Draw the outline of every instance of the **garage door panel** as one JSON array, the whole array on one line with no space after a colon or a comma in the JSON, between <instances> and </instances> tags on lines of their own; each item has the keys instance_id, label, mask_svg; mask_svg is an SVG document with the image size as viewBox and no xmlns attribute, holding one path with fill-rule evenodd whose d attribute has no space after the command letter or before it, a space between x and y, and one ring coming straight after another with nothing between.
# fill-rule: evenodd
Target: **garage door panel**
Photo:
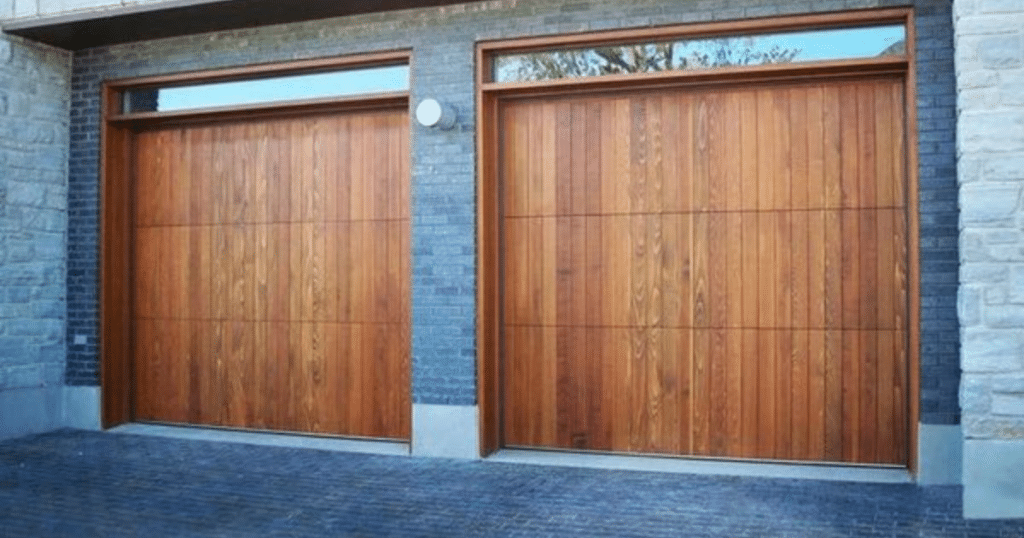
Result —
<instances>
[{"instance_id":1,"label":"garage door panel","mask_svg":"<svg viewBox=\"0 0 1024 538\"><path fill-rule=\"evenodd\" d=\"M856 211L741 212L694 214L507 219L506 232L508 259L506 282L515 293L505 298L506 320L513 324L580 324L590 326L763 327L823 328L828 326L896 329L905 316L903 304L895 298L903 284L903 272L893 270L898 248L894 228L901 212L895 209L869 209ZM833 249L822 238L834 235ZM876 290L872 297L864 297L861 290ZM831 278L840 286L826 286ZM826 221L834 226L823 230Z\"/></svg>"},{"instance_id":2,"label":"garage door panel","mask_svg":"<svg viewBox=\"0 0 1024 538\"><path fill-rule=\"evenodd\" d=\"M139 419L393 438L408 438L409 236L407 171L407 129L404 111L373 112L141 131L136 138L137 224L134 235L137 390L136 413ZM339 162L336 155L359 155L358 163Z\"/></svg>"},{"instance_id":3,"label":"garage door panel","mask_svg":"<svg viewBox=\"0 0 1024 538\"><path fill-rule=\"evenodd\" d=\"M887 445L906 441L906 349L906 208L896 201L904 178L896 160L902 160L900 83L892 79L728 89L656 92L567 99L512 100L502 105L502 176L507 205L503 223L506 378L506 443L550 447L552 428L556 447L758 458L890 463L906 461L906 448ZM541 202L550 184L544 170L555 169L555 215L550 217ZM554 384L555 402L533 397ZM582 386L600 386L605 401L597 401ZM554 137L553 150L545 142L546 132Z\"/></svg>"}]
</instances>

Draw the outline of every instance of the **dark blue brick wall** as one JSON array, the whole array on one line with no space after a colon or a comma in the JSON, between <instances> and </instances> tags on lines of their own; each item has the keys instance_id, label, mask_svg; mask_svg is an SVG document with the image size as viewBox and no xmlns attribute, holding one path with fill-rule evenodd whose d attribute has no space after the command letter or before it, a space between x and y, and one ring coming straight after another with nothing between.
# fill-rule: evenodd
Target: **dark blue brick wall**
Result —
<instances>
[{"instance_id":1,"label":"dark blue brick wall","mask_svg":"<svg viewBox=\"0 0 1024 538\"><path fill-rule=\"evenodd\" d=\"M917 104L919 147L919 186L921 285L921 349L920 406L921 422L931 424L959 424L958 390L960 381L959 352L960 348L959 327L956 305L959 259L958 246L958 195L956 173L956 96L953 54L952 2L948 0L918 0L916 7L917 44L916 48L918 99Z\"/></svg>"},{"instance_id":2,"label":"dark blue brick wall","mask_svg":"<svg viewBox=\"0 0 1024 538\"><path fill-rule=\"evenodd\" d=\"M626 4L612 0L533 2L497 1L352 17L106 47L79 52L74 58L70 177L68 297L68 383L92 385L97 383L98 110L100 82L107 79L411 47L413 51L413 103L427 96L441 96L458 109L458 127L445 133L415 127L412 134L413 242L413 397L417 403L473 404L476 392L475 345L475 159L474 46L478 40L643 26L902 5L907 1L879 0L703 0L696 2L640 0ZM957 247L954 148L954 105L950 5L948 1L918 0L919 108L920 129L923 290L922 420L931 423L957 422L958 349L955 302L955 267ZM85 336L85 344L74 345L74 335Z\"/></svg>"}]
</instances>

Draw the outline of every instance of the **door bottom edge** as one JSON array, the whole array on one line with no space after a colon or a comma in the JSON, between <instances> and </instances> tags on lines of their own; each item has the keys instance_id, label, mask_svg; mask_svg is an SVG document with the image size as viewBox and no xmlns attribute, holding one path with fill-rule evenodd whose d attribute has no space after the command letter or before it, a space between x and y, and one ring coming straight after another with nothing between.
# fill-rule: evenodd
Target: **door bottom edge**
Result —
<instances>
[{"instance_id":1,"label":"door bottom edge","mask_svg":"<svg viewBox=\"0 0 1024 538\"><path fill-rule=\"evenodd\" d=\"M527 447L503 447L483 460L490 462L590 468L599 469L738 477L792 479L869 483L912 484L914 480L908 468L896 465L856 464L837 462L762 460L673 455L669 454L647 454L581 451Z\"/></svg>"}]
</instances>

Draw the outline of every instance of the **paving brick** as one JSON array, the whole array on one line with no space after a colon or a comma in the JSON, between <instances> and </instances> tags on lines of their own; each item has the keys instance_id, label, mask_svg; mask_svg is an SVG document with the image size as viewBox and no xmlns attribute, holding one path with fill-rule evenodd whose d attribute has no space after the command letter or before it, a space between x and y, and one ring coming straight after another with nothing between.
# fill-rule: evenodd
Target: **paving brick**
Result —
<instances>
[{"instance_id":1,"label":"paving brick","mask_svg":"<svg viewBox=\"0 0 1024 538\"><path fill-rule=\"evenodd\" d=\"M124 536L381 536L412 537L597 536L651 538L665 536L712 537L838 537L842 536L1024 538L1024 520L963 521L961 514L961 488L725 477L552 467L356 454L67 430L0 443L0 537Z\"/></svg>"}]
</instances>

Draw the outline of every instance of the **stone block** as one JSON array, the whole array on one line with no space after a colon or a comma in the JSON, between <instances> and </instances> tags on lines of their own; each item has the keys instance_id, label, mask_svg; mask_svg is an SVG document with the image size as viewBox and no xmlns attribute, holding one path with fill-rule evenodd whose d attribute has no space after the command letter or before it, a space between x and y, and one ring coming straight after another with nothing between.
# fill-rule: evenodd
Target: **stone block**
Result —
<instances>
[{"instance_id":1,"label":"stone block","mask_svg":"<svg viewBox=\"0 0 1024 538\"><path fill-rule=\"evenodd\" d=\"M65 232L67 225L67 217L65 212L51 209L34 208L23 213L23 225L26 229L47 232Z\"/></svg>"},{"instance_id":2,"label":"stone block","mask_svg":"<svg viewBox=\"0 0 1024 538\"><path fill-rule=\"evenodd\" d=\"M964 374L961 379L961 384L959 393L960 407L962 412L966 414L984 415L988 413L991 408L991 384L988 376L981 376L969 374Z\"/></svg>"},{"instance_id":3,"label":"stone block","mask_svg":"<svg viewBox=\"0 0 1024 538\"><path fill-rule=\"evenodd\" d=\"M1021 471L1024 467L1024 439L1019 440L967 440L964 445L963 508L965 518L986 518L995 519L1024 518L1024 482L1021 478Z\"/></svg>"},{"instance_id":4,"label":"stone block","mask_svg":"<svg viewBox=\"0 0 1024 538\"><path fill-rule=\"evenodd\" d=\"M1017 0L982 0L977 4L980 8L980 12L985 13L1010 14L1011 17L1024 13L1021 3Z\"/></svg>"},{"instance_id":5,"label":"stone block","mask_svg":"<svg viewBox=\"0 0 1024 538\"><path fill-rule=\"evenodd\" d=\"M24 304L0 304L0 319L10 319L29 315L29 309Z\"/></svg>"},{"instance_id":6,"label":"stone block","mask_svg":"<svg viewBox=\"0 0 1024 538\"><path fill-rule=\"evenodd\" d=\"M991 395L991 412L995 415L1007 415L1024 417L1024 393L995 393Z\"/></svg>"},{"instance_id":7,"label":"stone block","mask_svg":"<svg viewBox=\"0 0 1024 538\"><path fill-rule=\"evenodd\" d=\"M982 234L985 242L990 245L1024 244L1021 233L1015 230L996 229L992 231L987 231Z\"/></svg>"},{"instance_id":8,"label":"stone block","mask_svg":"<svg viewBox=\"0 0 1024 538\"><path fill-rule=\"evenodd\" d=\"M1012 221L1019 207L1022 188L1020 184L1004 183L993 184L983 183L981 184L971 184L962 186L960 196L961 219L964 224L984 224L1003 223Z\"/></svg>"},{"instance_id":9,"label":"stone block","mask_svg":"<svg viewBox=\"0 0 1024 538\"><path fill-rule=\"evenodd\" d=\"M1009 304L1011 305L1002 305L986 306L984 316L987 326L994 328L1015 328L1024 329L1024 309L1017 305ZM1006 293L1007 298L1011 291L1007 288Z\"/></svg>"},{"instance_id":10,"label":"stone block","mask_svg":"<svg viewBox=\"0 0 1024 538\"><path fill-rule=\"evenodd\" d=\"M1010 271L1005 264L975 263L963 263L960 268L960 280L964 285L977 284L992 284L1005 282L1010 276Z\"/></svg>"},{"instance_id":11,"label":"stone block","mask_svg":"<svg viewBox=\"0 0 1024 538\"><path fill-rule=\"evenodd\" d=\"M38 5L37 0L13 0L13 14L14 18L23 17L35 16L39 14Z\"/></svg>"},{"instance_id":12,"label":"stone block","mask_svg":"<svg viewBox=\"0 0 1024 538\"><path fill-rule=\"evenodd\" d=\"M99 10L122 6L120 1L106 0L38 0L40 14L47 15L57 14L70 11L90 10Z\"/></svg>"},{"instance_id":13,"label":"stone block","mask_svg":"<svg viewBox=\"0 0 1024 538\"><path fill-rule=\"evenodd\" d=\"M1024 105L1024 73L1024 69L1017 69L1013 70L1002 70L999 75L1000 81L998 86L999 92L999 104L1006 106L1017 106Z\"/></svg>"},{"instance_id":14,"label":"stone block","mask_svg":"<svg viewBox=\"0 0 1024 538\"><path fill-rule=\"evenodd\" d=\"M1021 66L1021 38L1016 35L1000 35L996 36L983 38L978 41L978 48L979 56L984 66L991 69L1003 69Z\"/></svg>"},{"instance_id":15,"label":"stone block","mask_svg":"<svg viewBox=\"0 0 1024 538\"><path fill-rule=\"evenodd\" d=\"M36 388L46 386L47 374L45 365L34 363L12 366L0 367L0 395L3 391L26 388Z\"/></svg>"},{"instance_id":16,"label":"stone block","mask_svg":"<svg viewBox=\"0 0 1024 538\"><path fill-rule=\"evenodd\" d=\"M958 315L962 327L969 327L979 325L981 321L981 292L979 288L965 286L960 289L958 296Z\"/></svg>"},{"instance_id":17,"label":"stone block","mask_svg":"<svg viewBox=\"0 0 1024 538\"><path fill-rule=\"evenodd\" d=\"M29 336L37 338L40 341L52 341L55 336L59 336L63 331L63 321L52 319L21 319L8 322L8 334L15 336Z\"/></svg>"},{"instance_id":18,"label":"stone block","mask_svg":"<svg viewBox=\"0 0 1024 538\"><path fill-rule=\"evenodd\" d=\"M1024 367L1024 331L1014 330L991 330L965 329L962 346L962 367L964 372L1016 372Z\"/></svg>"},{"instance_id":19,"label":"stone block","mask_svg":"<svg viewBox=\"0 0 1024 538\"><path fill-rule=\"evenodd\" d=\"M53 430L60 426L63 401L63 393L60 387L53 388L34 388L0 391L0 440Z\"/></svg>"},{"instance_id":20,"label":"stone block","mask_svg":"<svg viewBox=\"0 0 1024 538\"><path fill-rule=\"evenodd\" d=\"M993 245L988 250L988 254L991 260L1005 262L1020 262L1024 263L1024 245Z\"/></svg>"},{"instance_id":21,"label":"stone block","mask_svg":"<svg viewBox=\"0 0 1024 538\"><path fill-rule=\"evenodd\" d=\"M1010 291L1008 287L1004 285L1000 285L996 286L989 286L984 289L984 302L986 306L997 305L1004 305L1008 303Z\"/></svg>"},{"instance_id":22,"label":"stone block","mask_svg":"<svg viewBox=\"0 0 1024 538\"><path fill-rule=\"evenodd\" d=\"M978 70L965 72L957 79L957 86L962 90L991 88L996 86L1000 80L1000 72L989 70Z\"/></svg>"},{"instance_id":23,"label":"stone block","mask_svg":"<svg viewBox=\"0 0 1024 538\"><path fill-rule=\"evenodd\" d=\"M62 262L66 254L66 247L63 233L46 233L42 232L34 234L33 251L35 261L47 261Z\"/></svg>"},{"instance_id":24,"label":"stone block","mask_svg":"<svg viewBox=\"0 0 1024 538\"><path fill-rule=\"evenodd\" d=\"M49 319L62 318L66 315L66 306L65 301L52 299L38 302L32 305L32 316L39 319L51 318Z\"/></svg>"},{"instance_id":25,"label":"stone block","mask_svg":"<svg viewBox=\"0 0 1024 538\"><path fill-rule=\"evenodd\" d=\"M1017 182L1024 181L1024 154L1002 154L997 156L986 156L982 161L982 176L985 180L995 182L1005 181L1006 182ZM1017 87L1024 88L1024 81ZM1021 90L1017 93L1024 93Z\"/></svg>"},{"instance_id":26,"label":"stone block","mask_svg":"<svg viewBox=\"0 0 1024 538\"><path fill-rule=\"evenodd\" d=\"M991 109L997 107L999 103L1001 94L999 89L995 87L982 87L980 88L966 88L959 92L957 96L957 102L960 109L966 110Z\"/></svg>"},{"instance_id":27,"label":"stone block","mask_svg":"<svg viewBox=\"0 0 1024 538\"><path fill-rule=\"evenodd\" d=\"M978 152L1003 152L1024 151L1024 111L989 111L973 108L964 110L961 114L958 131L961 151L968 154Z\"/></svg>"},{"instance_id":28,"label":"stone block","mask_svg":"<svg viewBox=\"0 0 1024 538\"><path fill-rule=\"evenodd\" d=\"M1000 416L989 415L981 416L965 414L962 420L962 425L966 439L1024 439L1024 417Z\"/></svg>"},{"instance_id":29,"label":"stone block","mask_svg":"<svg viewBox=\"0 0 1024 538\"><path fill-rule=\"evenodd\" d=\"M45 199L46 191L44 185L14 181L8 182L7 193L7 201L9 204L26 206L38 206L42 205Z\"/></svg>"},{"instance_id":30,"label":"stone block","mask_svg":"<svg viewBox=\"0 0 1024 538\"><path fill-rule=\"evenodd\" d=\"M1024 393L1024 374L1020 375L1002 375L991 378L989 383L992 391L996 392L1011 393Z\"/></svg>"},{"instance_id":31,"label":"stone block","mask_svg":"<svg viewBox=\"0 0 1024 538\"><path fill-rule=\"evenodd\" d=\"M978 181L982 179L982 175L983 167L987 161L986 159L972 158L965 157L960 159L958 163L957 178L959 183L969 183Z\"/></svg>"},{"instance_id":32,"label":"stone block","mask_svg":"<svg viewBox=\"0 0 1024 538\"><path fill-rule=\"evenodd\" d=\"M28 353L29 349L26 340L22 338L15 338L3 335L0 339L0 367L11 364L22 364L28 357ZM0 327L6 326L4 322Z\"/></svg>"},{"instance_id":33,"label":"stone block","mask_svg":"<svg viewBox=\"0 0 1024 538\"><path fill-rule=\"evenodd\" d=\"M961 35L1011 34L1018 32L1021 27L1022 22L1020 17L1012 15L989 13L987 14L979 14L960 18L957 22L957 32Z\"/></svg>"}]
</instances>

